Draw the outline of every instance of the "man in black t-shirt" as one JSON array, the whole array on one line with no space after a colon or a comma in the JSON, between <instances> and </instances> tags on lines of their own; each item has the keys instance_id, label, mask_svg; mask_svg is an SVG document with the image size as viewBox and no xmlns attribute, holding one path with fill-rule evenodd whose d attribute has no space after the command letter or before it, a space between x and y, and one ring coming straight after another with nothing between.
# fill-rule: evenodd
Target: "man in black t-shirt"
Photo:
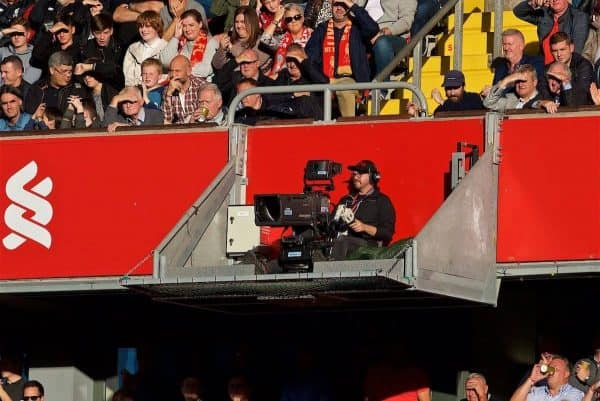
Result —
<instances>
[{"instance_id":1,"label":"man in black t-shirt","mask_svg":"<svg viewBox=\"0 0 600 401\"><path fill-rule=\"evenodd\" d=\"M387 246L391 240L395 229L395 210L388 196L380 192L378 185L380 174L374 163L369 160L362 160L358 164L347 167L352 173L349 181L350 193L342 198L338 204L334 221L337 217L338 231L346 231L346 235L340 235L334 242L331 255L334 260L343 260L353 251L362 246ZM347 219L349 215L353 217ZM347 212L349 209L352 213Z\"/></svg>"}]
</instances>

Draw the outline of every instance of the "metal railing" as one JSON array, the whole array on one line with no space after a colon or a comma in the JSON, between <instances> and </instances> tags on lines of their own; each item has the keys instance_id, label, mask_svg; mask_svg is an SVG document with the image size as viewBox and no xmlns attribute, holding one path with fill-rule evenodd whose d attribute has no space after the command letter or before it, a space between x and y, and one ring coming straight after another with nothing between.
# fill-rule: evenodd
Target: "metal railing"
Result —
<instances>
[{"instance_id":1,"label":"metal railing","mask_svg":"<svg viewBox=\"0 0 600 401\"><path fill-rule=\"evenodd\" d=\"M387 89L407 89L413 92L417 105L427 114L427 103L425 97L420 88L410 83L404 82L365 82L363 83L335 84L318 84L302 85L280 86L257 87L242 92L236 95L230 103L227 117L227 121L229 126L234 123L237 107L241 100L247 96L255 94L273 94L303 92L323 92L323 108L324 116L323 121L327 122L332 121L332 96L335 91L356 90Z\"/></svg>"},{"instance_id":2,"label":"metal railing","mask_svg":"<svg viewBox=\"0 0 600 401\"><path fill-rule=\"evenodd\" d=\"M462 66L462 36L463 14L463 7L462 0L449 0L423 27L418 33L411 37L410 43L403 47L390 63L378 74L374 77L373 82L380 82L387 78L398 65L413 52L413 84L417 87L421 87L422 59L422 39L454 8L455 16L454 39L454 55L453 68L460 70ZM371 95L372 99L372 106L371 111L373 115L377 115L380 111L381 101L378 91L374 91Z\"/></svg>"}]
</instances>

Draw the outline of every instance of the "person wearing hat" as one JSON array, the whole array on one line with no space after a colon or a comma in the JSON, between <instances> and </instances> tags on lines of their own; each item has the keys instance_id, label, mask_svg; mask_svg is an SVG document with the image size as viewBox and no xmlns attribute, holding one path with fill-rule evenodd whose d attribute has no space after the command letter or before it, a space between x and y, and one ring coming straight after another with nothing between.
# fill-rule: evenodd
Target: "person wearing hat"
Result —
<instances>
[{"instance_id":1,"label":"person wearing hat","mask_svg":"<svg viewBox=\"0 0 600 401\"><path fill-rule=\"evenodd\" d=\"M335 228L339 232L346 231L347 235L339 235L334 242L331 255L334 260L343 260L353 251L362 246L387 246L390 242L394 233L395 225L395 211L392 203L388 196L379 191L378 183L380 179L380 174L374 163L370 160L363 160L347 168L352 172L349 181L350 193L342 198L338 204L336 209L343 208L350 209L354 217L349 223L341 223Z\"/></svg>"},{"instance_id":2,"label":"person wearing hat","mask_svg":"<svg viewBox=\"0 0 600 401\"><path fill-rule=\"evenodd\" d=\"M465 91L465 78L463 72L456 70L450 70L444 75L444 79L442 83L446 96L446 100L443 99L438 88L433 88L431 96L439 105L434 111L434 115L439 112L448 111L479 110L484 108L481 98L479 94Z\"/></svg>"},{"instance_id":3,"label":"person wearing hat","mask_svg":"<svg viewBox=\"0 0 600 401\"><path fill-rule=\"evenodd\" d=\"M2 85L0 88L0 103L2 110L3 118L0 118L0 131L17 131L32 130L34 126L34 121L32 118L31 114L23 112L23 99L21 91L19 89L9 85Z\"/></svg>"}]
</instances>

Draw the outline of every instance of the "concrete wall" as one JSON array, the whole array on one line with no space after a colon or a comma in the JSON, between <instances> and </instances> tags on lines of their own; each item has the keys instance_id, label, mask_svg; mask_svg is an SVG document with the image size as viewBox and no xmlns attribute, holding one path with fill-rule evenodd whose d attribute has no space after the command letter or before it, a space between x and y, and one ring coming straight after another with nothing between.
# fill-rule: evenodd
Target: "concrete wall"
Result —
<instances>
[{"instance_id":1,"label":"concrete wall","mask_svg":"<svg viewBox=\"0 0 600 401\"><path fill-rule=\"evenodd\" d=\"M33 380L37 380L41 382L45 389L45 401L94 401L94 381L77 369L73 367L51 367L49 368L31 368L29 371L29 378Z\"/></svg>"}]
</instances>

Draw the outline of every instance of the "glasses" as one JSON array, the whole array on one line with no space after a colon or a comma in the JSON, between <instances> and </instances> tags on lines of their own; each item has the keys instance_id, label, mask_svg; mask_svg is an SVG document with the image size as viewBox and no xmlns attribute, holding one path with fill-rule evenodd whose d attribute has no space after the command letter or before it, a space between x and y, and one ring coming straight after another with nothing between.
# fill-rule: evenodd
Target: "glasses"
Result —
<instances>
[{"instance_id":1,"label":"glasses","mask_svg":"<svg viewBox=\"0 0 600 401\"><path fill-rule=\"evenodd\" d=\"M23 396L22 399L22 401L38 401L36 400L41 399L41 396Z\"/></svg>"},{"instance_id":2,"label":"glasses","mask_svg":"<svg viewBox=\"0 0 600 401\"><path fill-rule=\"evenodd\" d=\"M251 61L244 61L240 62L240 66L243 66L252 64L257 62L259 60L255 60Z\"/></svg>"},{"instance_id":3,"label":"glasses","mask_svg":"<svg viewBox=\"0 0 600 401\"><path fill-rule=\"evenodd\" d=\"M72 75L73 73L73 69L64 69L54 68L55 71L61 75Z\"/></svg>"},{"instance_id":4,"label":"glasses","mask_svg":"<svg viewBox=\"0 0 600 401\"><path fill-rule=\"evenodd\" d=\"M345 3L341 2L334 2L332 6L333 7L340 7L346 9L347 9L347 5Z\"/></svg>"},{"instance_id":5,"label":"glasses","mask_svg":"<svg viewBox=\"0 0 600 401\"><path fill-rule=\"evenodd\" d=\"M304 17L300 14L298 14L294 16L285 17L284 20L287 25L293 21L298 21L302 19Z\"/></svg>"},{"instance_id":6,"label":"glasses","mask_svg":"<svg viewBox=\"0 0 600 401\"><path fill-rule=\"evenodd\" d=\"M55 32L56 35L63 33L69 33L69 30L64 28L62 29L61 29Z\"/></svg>"},{"instance_id":7,"label":"glasses","mask_svg":"<svg viewBox=\"0 0 600 401\"><path fill-rule=\"evenodd\" d=\"M9 34L9 37L16 37L23 36L24 38L25 34L24 32L13 32Z\"/></svg>"},{"instance_id":8,"label":"glasses","mask_svg":"<svg viewBox=\"0 0 600 401\"><path fill-rule=\"evenodd\" d=\"M353 170L352 173L352 175L359 175L368 174L368 172L359 171L357 170Z\"/></svg>"}]
</instances>

